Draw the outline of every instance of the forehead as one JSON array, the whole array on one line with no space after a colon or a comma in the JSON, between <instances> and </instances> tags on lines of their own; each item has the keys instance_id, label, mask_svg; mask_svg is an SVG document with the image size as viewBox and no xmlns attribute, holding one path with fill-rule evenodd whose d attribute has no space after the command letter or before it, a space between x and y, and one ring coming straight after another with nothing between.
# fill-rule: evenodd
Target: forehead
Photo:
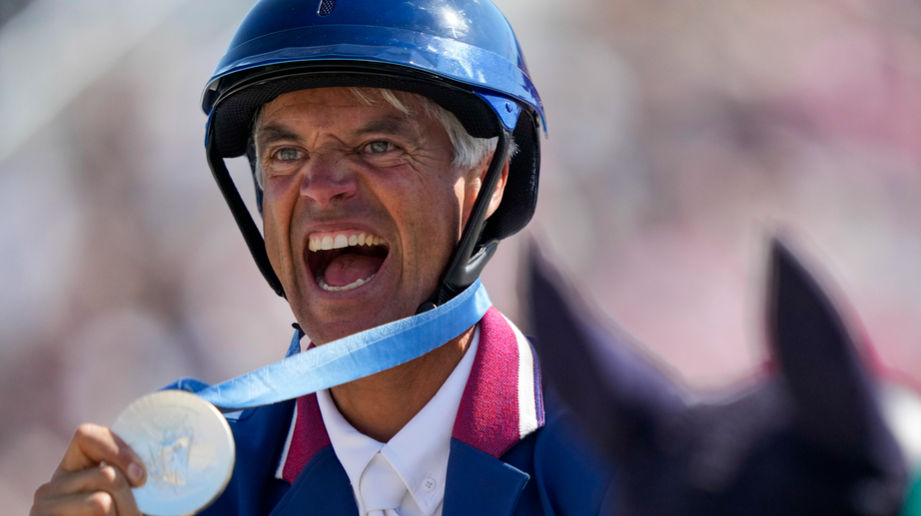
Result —
<instances>
[{"instance_id":1,"label":"forehead","mask_svg":"<svg viewBox=\"0 0 921 516\"><path fill-rule=\"evenodd\" d=\"M311 115L339 117L343 115L354 116L382 116L400 118L408 118L414 115L423 113L424 99L416 94L403 92L392 92L389 102L383 91L373 88L355 88L334 87L293 91L281 95L263 106L257 118L257 128L261 122L294 116Z\"/></svg>"}]
</instances>

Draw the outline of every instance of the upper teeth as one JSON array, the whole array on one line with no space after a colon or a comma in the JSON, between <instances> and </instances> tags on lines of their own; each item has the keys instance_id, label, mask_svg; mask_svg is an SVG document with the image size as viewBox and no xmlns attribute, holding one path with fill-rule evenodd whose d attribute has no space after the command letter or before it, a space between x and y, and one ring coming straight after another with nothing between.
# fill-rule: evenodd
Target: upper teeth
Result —
<instances>
[{"instance_id":1,"label":"upper teeth","mask_svg":"<svg viewBox=\"0 0 921 516\"><path fill-rule=\"evenodd\" d=\"M337 249L359 245L382 245L385 241L378 236L362 232L360 233L343 233L310 235L308 243L308 247L309 251L313 251Z\"/></svg>"}]
</instances>

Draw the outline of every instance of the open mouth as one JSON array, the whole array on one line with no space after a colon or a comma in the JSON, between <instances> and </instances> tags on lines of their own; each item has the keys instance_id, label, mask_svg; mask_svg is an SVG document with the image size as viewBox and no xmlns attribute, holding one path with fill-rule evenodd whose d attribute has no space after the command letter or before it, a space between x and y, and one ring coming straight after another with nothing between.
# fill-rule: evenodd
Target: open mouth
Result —
<instances>
[{"instance_id":1,"label":"open mouth","mask_svg":"<svg viewBox=\"0 0 921 516\"><path fill-rule=\"evenodd\" d=\"M334 232L332 233L313 233L309 235L307 261L318 286L325 291L336 292L351 290L359 287L372 280L389 253L389 249L383 239L375 235L362 232Z\"/></svg>"}]
</instances>

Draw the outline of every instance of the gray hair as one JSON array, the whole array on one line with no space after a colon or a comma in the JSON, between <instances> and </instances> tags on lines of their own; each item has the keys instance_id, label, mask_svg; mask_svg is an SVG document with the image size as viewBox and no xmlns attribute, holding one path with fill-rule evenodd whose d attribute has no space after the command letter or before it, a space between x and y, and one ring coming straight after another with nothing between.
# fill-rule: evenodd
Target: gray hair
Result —
<instances>
[{"instance_id":1,"label":"gray hair","mask_svg":"<svg viewBox=\"0 0 921 516\"><path fill-rule=\"evenodd\" d=\"M453 150L452 166L461 170L468 170L479 164L491 153L495 151L498 138L479 138L471 136L454 114L423 95L382 88L360 87L349 87L349 91L359 100L368 105L372 105L382 100L405 115L410 116L415 114L406 101L410 98L417 99L424 114L439 122L449 137ZM257 159L253 163L257 184L263 189L263 179ZM511 136L506 156L502 156L503 161L516 153L517 147ZM255 121L261 116L261 108L256 114Z\"/></svg>"}]
</instances>

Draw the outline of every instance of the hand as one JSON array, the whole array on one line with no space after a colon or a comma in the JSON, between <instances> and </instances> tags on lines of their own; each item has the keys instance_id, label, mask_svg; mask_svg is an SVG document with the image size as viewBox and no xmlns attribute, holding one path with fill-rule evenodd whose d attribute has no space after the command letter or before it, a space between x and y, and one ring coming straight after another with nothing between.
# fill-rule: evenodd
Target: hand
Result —
<instances>
[{"instance_id":1,"label":"hand","mask_svg":"<svg viewBox=\"0 0 921 516\"><path fill-rule=\"evenodd\" d=\"M133 516L140 515L130 488L144 485L146 475L140 458L131 448L108 428L88 423L78 427L60 464L49 482L39 487L35 493L30 516L49 515L106 515Z\"/></svg>"}]
</instances>

